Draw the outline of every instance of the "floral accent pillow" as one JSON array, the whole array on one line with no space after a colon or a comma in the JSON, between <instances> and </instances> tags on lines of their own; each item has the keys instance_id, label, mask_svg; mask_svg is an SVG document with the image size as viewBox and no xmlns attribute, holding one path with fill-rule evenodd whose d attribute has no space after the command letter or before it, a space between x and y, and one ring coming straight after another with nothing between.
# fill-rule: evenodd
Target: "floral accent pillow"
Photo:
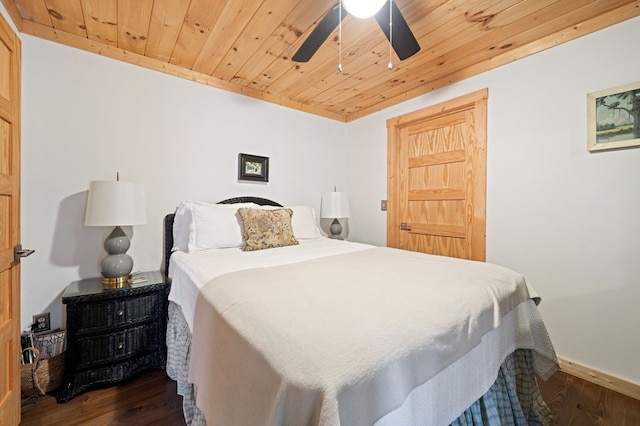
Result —
<instances>
[{"instance_id":1,"label":"floral accent pillow","mask_svg":"<svg viewBox=\"0 0 640 426\"><path fill-rule=\"evenodd\" d=\"M247 208L241 208L237 210L243 226L243 251L252 251L270 248L280 247L298 244L292 229L291 220L293 213L291 209L286 208L271 210L267 210Z\"/></svg>"}]
</instances>

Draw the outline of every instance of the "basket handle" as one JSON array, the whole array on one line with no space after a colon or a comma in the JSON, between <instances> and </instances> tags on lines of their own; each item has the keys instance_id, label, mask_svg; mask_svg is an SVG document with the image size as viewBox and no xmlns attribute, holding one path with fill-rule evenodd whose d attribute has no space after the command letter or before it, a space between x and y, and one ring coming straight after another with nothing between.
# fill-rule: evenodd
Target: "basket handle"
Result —
<instances>
[{"instance_id":1,"label":"basket handle","mask_svg":"<svg viewBox=\"0 0 640 426\"><path fill-rule=\"evenodd\" d=\"M40 353L38 349L34 347L28 347L24 349L23 349L21 353L23 353L27 351L31 351L33 352L35 357L35 361L34 362L35 366L33 369L33 371L37 370L40 360Z\"/></svg>"}]
</instances>

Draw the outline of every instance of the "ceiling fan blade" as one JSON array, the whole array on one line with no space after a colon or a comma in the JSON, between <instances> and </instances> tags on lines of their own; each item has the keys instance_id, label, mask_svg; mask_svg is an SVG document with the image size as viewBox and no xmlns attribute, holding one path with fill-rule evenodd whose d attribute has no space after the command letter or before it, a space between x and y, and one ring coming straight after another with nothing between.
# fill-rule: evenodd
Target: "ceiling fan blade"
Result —
<instances>
[{"instance_id":1,"label":"ceiling fan blade","mask_svg":"<svg viewBox=\"0 0 640 426\"><path fill-rule=\"evenodd\" d=\"M400 60L407 59L417 53L420 49L419 45L401 12L394 1L391 2L393 23L393 35L392 39L390 38L389 25L390 20L389 15L390 11L387 5L383 6L381 10L376 13L375 17L387 38L392 40L392 46Z\"/></svg>"},{"instance_id":2,"label":"ceiling fan blade","mask_svg":"<svg viewBox=\"0 0 640 426\"><path fill-rule=\"evenodd\" d=\"M340 5L336 4L324 17L308 37L292 58L293 61L298 62L308 62L315 53L338 25L340 21L340 12L339 14ZM342 10L342 18L346 16L346 11Z\"/></svg>"}]
</instances>

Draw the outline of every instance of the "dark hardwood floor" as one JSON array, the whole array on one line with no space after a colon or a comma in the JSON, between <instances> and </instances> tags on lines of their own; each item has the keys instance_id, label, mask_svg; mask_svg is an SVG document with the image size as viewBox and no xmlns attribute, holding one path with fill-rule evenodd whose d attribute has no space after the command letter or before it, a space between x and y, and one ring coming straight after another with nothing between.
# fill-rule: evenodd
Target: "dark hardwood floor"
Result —
<instances>
[{"instance_id":1,"label":"dark hardwood floor","mask_svg":"<svg viewBox=\"0 0 640 426\"><path fill-rule=\"evenodd\" d=\"M21 425L88 425L92 426L105 425L185 425L182 409L182 398L176 394L176 383L167 377L164 370L151 370L128 382L108 388L92 390L81 394L66 403L58 404L54 396L46 395L41 397L34 406L33 399L23 399Z\"/></svg>"},{"instance_id":2,"label":"dark hardwood floor","mask_svg":"<svg viewBox=\"0 0 640 426\"><path fill-rule=\"evenodd\" d=\"M562 372L558 372L545 382L539 380L539 386L544 399L556 418L558 425L562 426L566 425L587 426L593 425L620 426L640 426L640 401L604 388L571 375Z\"/></svg>"},{"instance_id":3,"label":"dark hardwood floor","mask_svg":"<svg viewBox=\"0 0 640 426\"><path fill-rule=\"evenodd\" d=\"M155 370L144 374L133 380L117 386L86 392L63 404L58 404L53 396L44 396L34 405L32 400L23 400L22 425L149 425L153 424L174 425L185 425L182 410L182 398L176 395L176 384L166 376L163 370ZM640 401L619 394L569 375L559 372L546 382L541 382L540 387L544 398L556 417L558 425L563 426L567 425L586 426L594 425L619 426L640 426Z\"/></svg>"}]
</instances>

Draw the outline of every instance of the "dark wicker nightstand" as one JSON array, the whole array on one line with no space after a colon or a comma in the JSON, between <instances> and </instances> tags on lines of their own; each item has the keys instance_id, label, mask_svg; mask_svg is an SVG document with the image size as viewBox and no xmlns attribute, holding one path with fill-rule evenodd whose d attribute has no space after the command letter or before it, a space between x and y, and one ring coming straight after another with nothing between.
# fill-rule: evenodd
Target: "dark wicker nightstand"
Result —
<instances>
[{"instance_id":1,"label":"dark wicker nightstand","mask_svg":"<svg viewBox=\"0 0 640 426\"><path fill-rule=\"evenodd\" d=\"M166 347L165 340L167 316L167 297L169 286L165 275L158 271L136 274L134 278L147 280L122 288L104 289L101 277L72 282L62 296L62 303L66 304L67 318L67 344L63 385L58 401L64 403L94 385L110 385L127 379L144 370L155 368L164 368L166 361Z\"/></svg>"}]
</instances>

